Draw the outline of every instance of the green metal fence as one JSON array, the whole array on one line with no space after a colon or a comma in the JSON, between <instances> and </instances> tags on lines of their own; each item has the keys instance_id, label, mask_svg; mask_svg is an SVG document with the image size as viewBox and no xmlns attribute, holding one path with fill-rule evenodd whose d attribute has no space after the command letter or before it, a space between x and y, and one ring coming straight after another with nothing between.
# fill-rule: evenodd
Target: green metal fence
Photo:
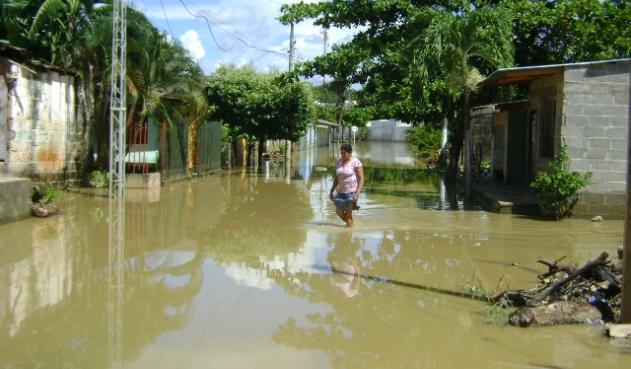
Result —
<instances>
[{"instance_id":1,"label":"green metal fence","mask_svg":"<svg viewBox=\"0 0 631 369\"><path fill-rule=\"evenodd\" d=\"M196 153L196 157L195 170L198 175L207 174L221 168L221 123L214 121L201 123L197 132Z\"/></svg>"},{"instance_id":2,"label":"green metal fence","mask_svg":"<svg viewBox=\"0 0 631 369\"><path fill-rule=\"evenodd\" d=\"M167 181L181 177L187 176L188 160L188 126L184 124L170 125L163 123L160 134L160 155L161 173L163 180Z\"/></svg>"}]
</instances>

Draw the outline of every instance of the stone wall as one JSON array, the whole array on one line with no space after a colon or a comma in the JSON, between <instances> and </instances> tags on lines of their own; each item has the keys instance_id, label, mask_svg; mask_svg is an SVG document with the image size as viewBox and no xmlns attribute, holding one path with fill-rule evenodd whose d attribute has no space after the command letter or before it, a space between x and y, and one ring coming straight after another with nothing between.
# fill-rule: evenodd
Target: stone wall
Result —
<instances>
[{"instance_id":1,"label":"stone wall","mask_svg":"<svg viewBox=\"0 0 631 369\"><path fill-rule=\"evenodd\" d=\"M565 139L571 161L571 170L592 173L592 180L583 197L578 211L624 216L626 186L627 150L628 140L631 62L623 61L615 63L597 64L567 68L564 73L563 104L561 134Z\"/></svg>"},{"instance_id":2,"label":"stone wall","mask_svg":"<svg viewBox=\"0 0 631 369\"><path fill-rule=\"evenodd\" d=\"M0 90L2 94L0 110L5 113L2 117L6 132L5 142L0 142L6 149L6 170L10 175L27 177L42 181L71 181L76 179L78 167L77 163L84 159L87 148L87 127L77 101L77 83L73 76L48 69L37 68L9 62L8 71L0 77L8 89Z\"/></svg>"}]
</instances>

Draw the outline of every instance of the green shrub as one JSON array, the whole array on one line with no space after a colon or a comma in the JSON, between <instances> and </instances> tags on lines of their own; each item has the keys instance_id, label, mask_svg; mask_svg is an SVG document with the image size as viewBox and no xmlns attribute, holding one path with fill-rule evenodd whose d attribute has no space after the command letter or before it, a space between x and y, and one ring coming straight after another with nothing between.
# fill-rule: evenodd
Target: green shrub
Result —
<instances>
[{"instance_id":1,"label":"green shrub","mask_svg":"<svg viewBox=\"0 0 631 369\"><path fill-rule=\"evenodd\" d=\"M90 173L89 185L92 187L99 188L103 188L108 186L109 184L109 178L107 173L103 171L95 170Z\"/></svg>"},{"instance_id":2,"label":"green shrub","mask_svg":"<svg viewBox=\"0 0 631 369\"><path fill-rule=\"evenodd\" d=\"M464 288L465 292L481 300L486 302L484 311L486 318L487 324L504 325L508 322L508 313L506 310L509 306L507 301L504 299L495 299L494 297L499 291L503 284L503 275L500 279L495 289L491 291L484 284L481 279L474 274L472 277L466 280Z\"/></svg>"},{"instance_id":3,"label":"green shrub","mask_svg":"<svg viewBox=\"0 0 631 369\"><path fill-rule=\"evenodd\" d=\"M556 220L571 216L573 208L579 198L581 192L589 183L591 177L591 173L583 174L568 169L569 159L566 147L562 146L560 152L549 165L551 170L548 172L540 171L535 179L530 185L530 187L537 190L537 197L539 206L543 215Z\"/></svg>"},{"instance_id":4,"label":"green shrub","mask_svg":"<svg viewBox=\"0 0 631 369\"><path fill-rule=\"evenodd\" d=\"M438 153L441 143L441 131L429 126L415 126L408 130L406 138L416 155L420 156L422 158L427 158Z\"/></svg>"},{"instance_id":5,"label":"green shrub","mask_svg":"<svg viewBox=\"0 0 631 369\"><path fill-rule=\"evenodd\" d=\"M41 202L41 203L45 204L49 204L51 203L58 198L61 193L61 191L60 190L56 188L51 186L47 186L44 190L43 195Z\"/></svg>"}]
</instances>

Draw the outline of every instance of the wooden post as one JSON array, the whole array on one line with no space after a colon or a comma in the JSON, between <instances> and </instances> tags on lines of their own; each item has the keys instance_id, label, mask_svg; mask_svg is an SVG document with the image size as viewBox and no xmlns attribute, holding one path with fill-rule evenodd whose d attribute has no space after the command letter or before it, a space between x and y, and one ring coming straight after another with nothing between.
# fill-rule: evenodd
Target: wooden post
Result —
<instances>
[{"instance_id":1,"label":"wooden post","mask_svg":"<svg viewBox=\"0 0 631 369\"><path fill-rule=\"evenodd\" d=\"M623 297L621 313L621 323L631 323L631 228L631 147L628 146L631 142L631 111L629 117L628 139L627 144L628 148L627 163L627 177L626 184L627 188L626 193L626 207L624 231L623 258L623 284L622 297Z\"/></svg>"}]
</instances>

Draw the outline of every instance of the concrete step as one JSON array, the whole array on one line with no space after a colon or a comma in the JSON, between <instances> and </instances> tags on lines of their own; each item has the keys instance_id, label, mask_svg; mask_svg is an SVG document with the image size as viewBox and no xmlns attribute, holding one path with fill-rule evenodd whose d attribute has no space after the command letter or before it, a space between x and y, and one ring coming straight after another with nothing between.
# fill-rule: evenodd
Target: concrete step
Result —
<instances>
[{"instance_id":1,"label":"concrete step","mask_svg":"<svg viewBox=\"0 0 631 369\"><path fill-rule=\"evenodd\" d=\"M32 184L30 179L26 178L12 177L4 175L0 175L0 224L6 223L30 217L30 211L32 191Z\"/></svg>"}]
</instances>

